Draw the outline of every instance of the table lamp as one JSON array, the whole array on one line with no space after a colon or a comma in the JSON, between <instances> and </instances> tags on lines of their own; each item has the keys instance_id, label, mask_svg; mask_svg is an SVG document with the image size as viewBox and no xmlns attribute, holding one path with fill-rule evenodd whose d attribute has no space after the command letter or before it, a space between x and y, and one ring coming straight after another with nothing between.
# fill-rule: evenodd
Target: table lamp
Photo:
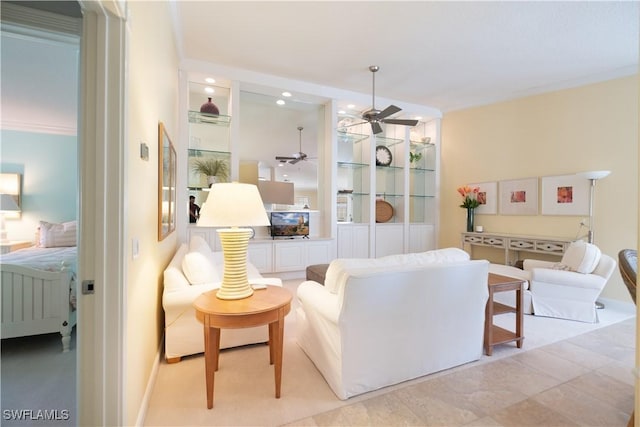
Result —
<instances>
[{"instance_id":1,"label":"table lamp","mask_svg":"<svg viewBox=\"0 0 640 427\"><path fill-rule=\"evenodd\" d=\"M5 224L5 214L11 212L19 212L20 210L12 195L2 193L0 196L0 242L4 243L8 242L6 229Z\"/></svg>"},{"instance_id":2,"label":"table lamp","mask_svg":"<svg viewBox=\"0 0 640 427\"><path fill-rule=\"evenodd\" d=\"M232 300L245 298L253 295L253 290L248 282L246 265L248 242L253 233L252 228L240 228L250 226L269 226L270 223L258 190L254 184L234 183L217 183L212 185L206 200L201 209L197 226L203 227L229 227L217 230L222 246L224 262L224 270L222 283L216 295L219 299Z\"/></svg>"}]
</instances>

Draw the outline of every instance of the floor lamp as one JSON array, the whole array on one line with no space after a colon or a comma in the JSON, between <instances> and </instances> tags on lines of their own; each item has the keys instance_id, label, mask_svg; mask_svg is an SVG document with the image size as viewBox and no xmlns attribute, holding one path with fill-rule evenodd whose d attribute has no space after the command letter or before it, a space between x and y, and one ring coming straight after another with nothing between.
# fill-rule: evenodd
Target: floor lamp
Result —
<instances>
[{"instance_id":1,"label":"floor lamp","mask_svg":"<svg viewBox=\"0 0 640 427\"><path fill-rule=\"evenodd\" d=\"M579 173L578 175L587 179L590 181L589 211L589 229L587 237L588 243L594 243L594 215L593 210L595 195L595 188L597 180L602 179L609 175L611 171L592 171ZM597 300L595 304L597 309L602 309L605 307L603 303Z\"/></svg>"},{"instance_id":2,"label":"floor lamp","mask_svg":"<svg viewBox=\"0 0 640 427\"><path fill-rule=\"evenodd\" d=\"M253 290L248 281L247 274L247 251L249 239L253 234L253 229L241 227L260 226L269 226L270 223L257 187L254 184L235 183L217 183L212 185L206 200L201 209L197 226L212 227L226 227L217 230L223 250L224 266L222 283L216 295L219 299L232 300L247 298L253 294Z\"/></svg>"},{"instance_id":3,"label":"floor lamp","mask_svg":"<svg viewBox=\"0 0 640 427\"><path fill-rule=\"evenodd\" d=\"M597 180L602 179L609 175L611 171L591 171L579 173L578 175L589 180L590 182L589 212L589 220L588 243L594 243L594 215L593 211L595 195L595 188Z\"/></svg>"}]
</instances>

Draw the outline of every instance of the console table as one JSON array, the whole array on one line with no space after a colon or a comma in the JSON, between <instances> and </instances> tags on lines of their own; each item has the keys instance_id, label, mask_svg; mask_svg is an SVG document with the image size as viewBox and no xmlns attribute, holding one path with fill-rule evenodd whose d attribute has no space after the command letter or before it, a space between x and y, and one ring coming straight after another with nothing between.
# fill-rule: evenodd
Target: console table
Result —
<instances>
[{"instance_id":1,"label":"console table","mask_svg":"<svg viewBox=\"0 0 640 427\"><path fill-rule=\"evenodd\" d=\"M465 244L469 245L471 254L474 246L479 246L490 247L504 250L504 265L512 265L511 253L514 252L518 257L520 251L538 253L542 254L562 256L569 244L576 239L565 237L531 236L500 233L480 232L463 232L461 236L461 247L465 250Z\"/></svg>"}]
</instances>

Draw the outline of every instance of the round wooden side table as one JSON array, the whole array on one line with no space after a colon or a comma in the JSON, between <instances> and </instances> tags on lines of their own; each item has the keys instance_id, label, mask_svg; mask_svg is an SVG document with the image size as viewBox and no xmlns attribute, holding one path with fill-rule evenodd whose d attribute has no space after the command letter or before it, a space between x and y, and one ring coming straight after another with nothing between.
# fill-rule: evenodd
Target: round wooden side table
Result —
<instances>
[{"instance_id":1,"label":"round wooden side table","mask_svg":"<svg viewBox=\"0 0 640 427\"><path fill-rule=\"evenodd\" d=\"M252 296L243 299L233 300L223 300L216 297L217 289L204 293L194 301L197 319L203 323L204 327L205 361L205 368L207 399L207 408L211 410L213 406L214 384L215 371L218 369L219 359L220 328L243 328L268 325L269 335L269 346L270 364L275 365L275 397L280 398L282 367L284 329L284 318L290 312L292 296L288 290L278 286L267 286L266 289L255 290Z\"/></svg>"}]
</instances>

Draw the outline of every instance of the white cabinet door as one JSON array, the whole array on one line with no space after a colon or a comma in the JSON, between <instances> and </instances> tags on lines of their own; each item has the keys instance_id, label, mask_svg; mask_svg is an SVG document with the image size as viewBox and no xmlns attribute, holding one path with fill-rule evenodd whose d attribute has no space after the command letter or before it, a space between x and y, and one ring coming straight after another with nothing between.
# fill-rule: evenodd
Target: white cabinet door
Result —
<instances>
[{"instance_id":1,"label":"white cabinet door","mask_svg":"<svg viewBox=\"0 0 640 427\"><path fill-rule=\"evenodd\" d=\"M411 224L409 227L409 252L414 253L423 252L435 249L435 234L433 225L417 224Z\"/></svg>"},{"instance_id":2,"label":"white cabinet door","mask_svg":"<svg viewBox=\"0 0 640 427\"><path fill-rule=\"evenodd\" d=\"M376 246L375 257L380 257L388 255L399 254L404 253L403 224L386 224L382 225L378 224L376 227Z\"/></svg>"},{"instance_id":3,"label":"white cabinet door","mask_svg":"<svg viewBox=\"0 0 640 427\"><path fill-rule=\"evenodd\" d=\"M306 253L305 266L317 264L326 264L330 262L332 258L331 253L331 241L309 241L305 243L305 247Z\"/></svg>"},{"instance_id":4,"label":"white cabinet door","mask_svg":"<svg viewBox=\"0 0 640 427\"><path fill-rule=\"evenodd\" d=\"M273 246L271 242L258 243L250 242L248 249L248 259L257 269L261 273L269 273L273 272Z\"/></svg>"},{"instance_id":5,"label":"white cabinet door","mask_svg":"<svg viewBox=\"0 0 640 427\"><path fill-rule=\"evenodd\" d=\"M274 242L274 272L297 271L303 270L306 268L305 259L305 251L304 242L289 241L285 242Z\"/></svg>"},{"instance_id":6,"label":"white cabinet door","mask_svg":"<svg viewBox=\"0 0 640 427\"><path fill-rule=\"evenodd\" d=\"M338 258L369 258L369 229L368 225L343 224L345 225L338 225L337 234L338 238L337 253Z\"/></svg>"}]
</instances>

